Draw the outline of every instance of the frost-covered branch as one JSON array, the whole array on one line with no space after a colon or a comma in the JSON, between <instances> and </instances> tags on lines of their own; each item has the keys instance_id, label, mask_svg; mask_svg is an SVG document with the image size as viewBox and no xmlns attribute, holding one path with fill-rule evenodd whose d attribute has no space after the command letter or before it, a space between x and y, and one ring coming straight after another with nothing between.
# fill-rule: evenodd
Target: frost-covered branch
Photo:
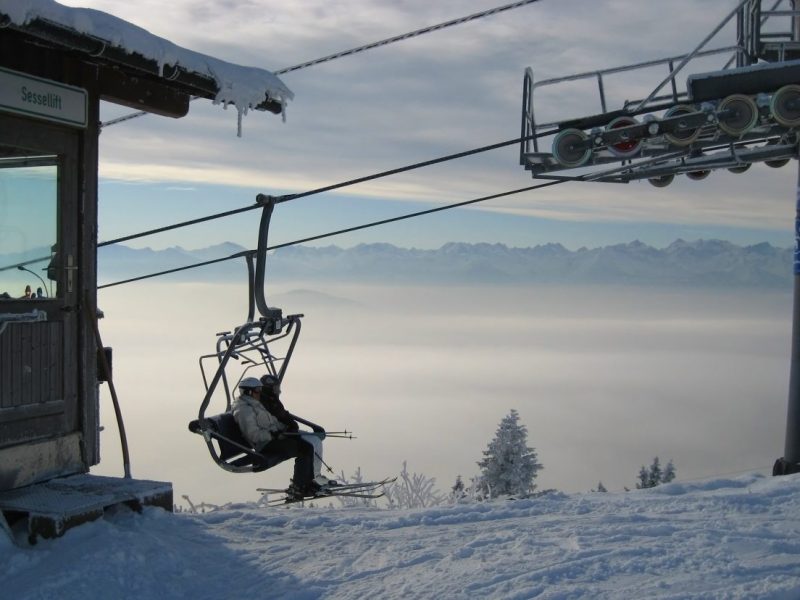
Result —
<instances>
[{"instance_id":1,"label":"frost-covered branch","mask_svg":"<svg viewBox=\"0 0 800 600\"><path fill-rule=\"evenodd\" d=\"M407 461L404 461L399 480L385 486L385 496L390 508L401 509L430 507L441 504L445 501L445 496L435 488L436 478L429 478L423 474L409 473L407 467Z\"/></svg>"},{"instance_id":2,"label":"frost-covered branch","mask_svg":"<svg viewBox=\"0 0 800 600\"><path fill-rule=\"evenodd\" d=\"M375 499L365 498L357 498L342 496L337 496L337 499L340 503L342 507L377 507L377 502ZM344 484L352 484L364 483L365 480L359 466L350 478L346 477L344 471L341 472L338 478L339 481Z\"/></svg>"}]
</instances>

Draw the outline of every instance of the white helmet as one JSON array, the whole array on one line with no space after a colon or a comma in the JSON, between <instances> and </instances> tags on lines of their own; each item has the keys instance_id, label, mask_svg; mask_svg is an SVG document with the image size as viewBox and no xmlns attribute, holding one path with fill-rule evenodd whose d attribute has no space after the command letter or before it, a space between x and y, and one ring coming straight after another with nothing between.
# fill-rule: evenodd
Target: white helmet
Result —
<instances>
[{"instance_id":1,"label":"white helmet","mask_svg":"<svg viewBox=\"0 0 800 600\"><path fill-rule=\"evenodd\" d=\"M263 387L261 382L258 378L252 377L248 377L241 380L238 387L241 389L254 389Z\"/></svg>"}]
</instances>

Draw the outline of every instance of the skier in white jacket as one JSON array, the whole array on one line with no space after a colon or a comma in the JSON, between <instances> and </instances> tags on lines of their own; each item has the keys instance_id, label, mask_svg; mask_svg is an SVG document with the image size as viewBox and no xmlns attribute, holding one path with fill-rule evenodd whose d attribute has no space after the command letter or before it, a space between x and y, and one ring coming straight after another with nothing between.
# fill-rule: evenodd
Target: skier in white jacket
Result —
<instances>
[{"instance_id":1,"label":"skier in white jacket","mask_svg":"<svg viewBox=\"0 0 800 600\"><path fill-rule=\"evenodd\" d=\"M275 376L267 374L260 379L253 377L244 378L239 384L239 395L234 402L232 409L233 415L244 437L258 453L278 458L281 462L290 458L295 458L294 472L288 496L293 499L312 496L322 488L336 483L321 475L323 429L315 425L314 432L303 433L299 431L299 425L295 419L285 408L280 400L280 382Z\"/></svg>"}]
</instances>

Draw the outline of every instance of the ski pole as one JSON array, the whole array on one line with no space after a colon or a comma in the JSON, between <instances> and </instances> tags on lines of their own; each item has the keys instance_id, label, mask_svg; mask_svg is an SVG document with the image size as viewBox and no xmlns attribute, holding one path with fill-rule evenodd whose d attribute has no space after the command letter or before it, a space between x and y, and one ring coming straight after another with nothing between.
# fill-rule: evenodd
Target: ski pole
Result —
<instances>
[{"instance_id":1,"label":"ski pole","mask_svg":"<svg viewBox=\"0 0 800 600\"><path fill-rule=\"evenodd\" d=\"M345 431L340 432L319 432L326 437L340 438L353 439L357 439L351 432ZM280 434L286 436L320 435L316 432L310 431L301 431L293 432L289 431L285 431Z\"/></svg>"},{"instance_id":2,"label":"ski pole","mask_svg":"<svg viewBox=\"0 0 800 600\"><path fill-rule=\"evenodd\" d=\"M328 471L328 472L333 473L335 474L333 470L322 458L316 451L314 453L315 457L319 460L321 464L325 466Z\"/></svg>"}]
</instances>

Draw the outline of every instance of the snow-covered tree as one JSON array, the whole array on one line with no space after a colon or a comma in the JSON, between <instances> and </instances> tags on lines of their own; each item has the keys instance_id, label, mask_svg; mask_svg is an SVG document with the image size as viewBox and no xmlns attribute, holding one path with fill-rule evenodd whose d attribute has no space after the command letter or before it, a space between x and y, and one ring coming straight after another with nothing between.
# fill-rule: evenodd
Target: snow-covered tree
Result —
<instances>
[{"instance_id":1,"label":"snow-covered tree","mask_svg":"<svg viewBox=\"0 0 800 600\"><path fill-rule=\"evenodd\" d=\"M459 502L467 498L468 494L464 483L460 474L456 478L455 484L451 487L451 491L449 497L449 501L455 503Z\"/></svg>"},{"instance_id":2,"label":"snow-covered tree","mask_svg":"<svg viewBox=\"0 0 800 600\"><path fill-rule=\"evenodd\" d=\"M478 462L481 472L480 487L483 494L490 498L506 495L527 495L535 491L534 481L543 466L538 462L536 450L527 446L527 428L520 423L517 411L512 409L508 415L502 419L494 437L484 452L484 459Z\"/></svg>"}]
</instances>

